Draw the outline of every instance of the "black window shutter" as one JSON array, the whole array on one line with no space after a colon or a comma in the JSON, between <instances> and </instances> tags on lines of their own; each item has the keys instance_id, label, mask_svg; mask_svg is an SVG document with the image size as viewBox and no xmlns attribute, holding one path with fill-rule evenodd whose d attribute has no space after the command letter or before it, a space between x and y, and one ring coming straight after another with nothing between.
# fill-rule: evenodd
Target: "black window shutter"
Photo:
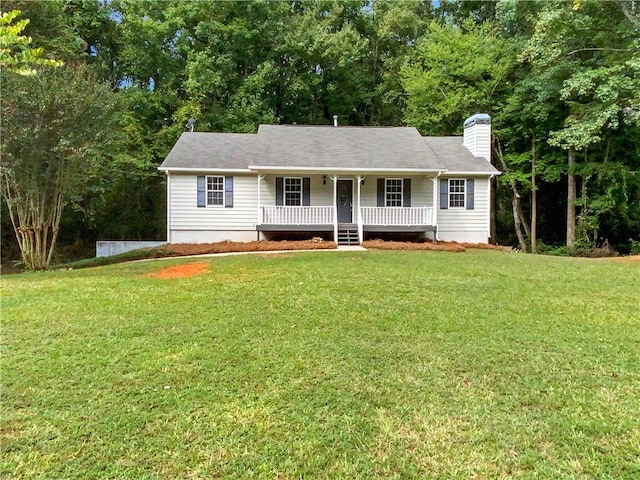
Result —
<instances>
[{"instance_id":1,"label":"black window shutter","mask_svg":"<svg viewBox=\"0 0 640 480\"><path fill-rule=\"evenodd\" d=\"M205 207L206 196L205 187L205 176L197 176L197 207Z\"/></svg>"},{"instance_id":2,"label":"black window shutter","mask_svg":"<svg viewBox=\"0 0 640 480\"><path fill-rule=\"evenodd\" d=\"M378 178L377 181L377 206L380 207L384 207L385 205L385 179L383 178Z\"/></svg>"},{"instance_id":3,"label":"black window shutter","mask_svg":"<svg viewBox=\"0 0 640 480\"><path fill-rule=\"evenodd\" d=\"M226 176L225 179L225 207L229 208L233 207L233 187L234 183L233 178L232 176Z\"/></svg>"},{"instance_id":4,"label":"black window shutter","mask_svg":"<svg viewBox=\"0 0 640 480\"><path fill-rule=\"evenodd\" d=\"M466 182L466 209L474 209L474 179L467 179Z\"/></svg>"},{"instance_id":5,"label":"black window shutter","mask_svg":"<svg viewBox=\"0 0 640 480\"><path fill-rule=\"evenodd\" d=\"M303 185L302 186L303 191L302 192L302 205L305 206L309 206L310 204L310 177L304 177L302 181Z\"/></svg>"},{"instance_id":6,"label":"black window shutter","mask_svg":"<svg viewBox=\"0 0 640 480\"><path fill-rule=\"evenodd\" d=\"M406 177L403 181L403 207L411 207L411 179Z\"/></svg>"},{"instance_id":7,"label":"black window shutter","mask_svg":"<svg viewBox=\"0 0 640 480\"><path fill-rule=\"evenodd\" d=\"M449 199L448 197L449 183L448 179L440 179L440 209L448 209L449 205Z\"/></svg>"},{"instance_id":8,"label":"black window shutter","mask_svg":"<svg viewBox=\"0 0 640 480\"><path fill-rule=\"evenodd\" d=\"M283 177L276 177L276 206L280 206L284 205L283 181Z\"/></svg>"}]
</instances>

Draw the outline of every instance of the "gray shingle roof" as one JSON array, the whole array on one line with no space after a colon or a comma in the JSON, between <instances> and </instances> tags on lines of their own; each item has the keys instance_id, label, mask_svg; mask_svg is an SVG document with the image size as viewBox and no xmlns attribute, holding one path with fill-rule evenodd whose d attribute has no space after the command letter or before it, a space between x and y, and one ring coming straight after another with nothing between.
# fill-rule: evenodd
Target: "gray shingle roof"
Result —
<instances>
[{"instance_id":1,"label":"gray shingle roof","mask_svg":"<svg viewBox=\"0 0 640 480\"><path fill-rule=\"evenodd\" d=\"M264 154L250 164L262 166L295 166L311 168L396 169L411 169L440 170L446 168L432 152L425 148L422 138L415 128L405 127L366 127L296 126L261 125L258 131L258 136L262 136L266 146Z\"/></svg>"},{"instance_id":2,"label":"gray shingle roof","mask_svg":"<svg viewBox=\"0 0 640 480\"><path fill-rule=\"evenodd\" d=\"M483 157L474 157L472 153L463 145L463 137L455 136L447 136L443 137L423 137L424 141L432 151L436 152L437 156L446 166L449 173L461 172L496 173L500 172Z\"/></svg>"},{"instance_id":3,"label":"gray shingle roof","mask_svg":"<svg viewBox=\"0 0 640 480\"><path fill-rule=\"evenodd\" d=\"M180 137L162 164L160 168L214 169L247 169L250 161L255 158L259 150L258 144L260 140L256 134L217 133L195 132L185 132Z\"/></svg>"},{"instance_id":4,"label":"gray shingle roof","mask_svg":"<svg viewBox=\"0 0 640 480\"><path fill-rule=\"evenodd\" d=\"M414 127L349 127L281 125L261 125L257 134L207 133L183 133L159 169L186 170L208 169L228 170L256 168L267 170L271 168L326 169L409 170L491 173L499 172L483 158L476 158L462 145L462 137L422 137Z\"/></svg>"}]
</instances>

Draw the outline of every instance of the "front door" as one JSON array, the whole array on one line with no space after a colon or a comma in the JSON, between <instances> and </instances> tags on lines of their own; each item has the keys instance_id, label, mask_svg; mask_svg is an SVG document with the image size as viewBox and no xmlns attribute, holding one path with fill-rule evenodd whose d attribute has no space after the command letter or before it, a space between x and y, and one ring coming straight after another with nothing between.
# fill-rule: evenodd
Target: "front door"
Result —
<instances>
[{"instance_id":1,"label":"front door","mask_svg":"<svg viewBox=\"0 0 640 480\"><path fill-rule=\"evenodd\" d=\"M352 223L353 219L352 213L353 207L353 180L338 180L337 182L337 197L336 199L338 223Z\"/></svg>"}]
</instances>

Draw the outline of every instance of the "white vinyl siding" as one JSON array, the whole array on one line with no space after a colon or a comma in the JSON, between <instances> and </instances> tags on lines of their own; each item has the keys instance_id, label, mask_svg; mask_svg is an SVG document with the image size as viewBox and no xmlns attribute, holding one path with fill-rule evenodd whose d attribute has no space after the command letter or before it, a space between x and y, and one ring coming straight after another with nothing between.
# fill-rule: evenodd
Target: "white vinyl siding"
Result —
<instances>
[{"instance_id":1,"label":"white vinyl siding","mask_svg":"<svg viewBox=\"0 0 640 480\"><path fill-rule=\"evenodd\" d=\"M197 208L197 175L189 175L171 174L170 207L170 230L191 230L198 231L213 230L254 230L257 216L257 175L233 175L234 180L233 191L233 208Z\"/></svg>"},{"instance_id":2,"label":"white vinyl siding","mask_svg":"<svg viewBox=\"0 0 640 480\"><path fill-rule=\"evenodd\" d=\"M256 174L234 174L233 208L197 208L197 175L171 174L170 179L169 200L169 225L171 232L170 241L219 241L232 238L249 240L257 238L255 228L258 216L258 182ZM436 204L439 237L443 240L486 242L488 237L489 180L485 178L475 178L474 187L474 209L459 208L441 209ZM324 185L322 175L310 175L310 206L332 206L334 202L333 181L328 176ZM433 207L433 179L423 176L405 176L411 179L412 207ZM367 176L361 188L361 206L377 207L377 176ZM276 194L276 175L264 175L260 186L262 206L274 206ZM357 207L357 182L354 182L354 212Z\"/></svg>"},{"instance_id":3,"label":"white vinyl siding","mask_svg":"<svg viewBox=\"0 0 640 480\"><path fill-rule=\"evenodd\" d=\"M479 124L481 125L475 125L464 129L463 144L474 156L483 157L488 161L490 161L491 155L491 125Z\"/></svg>"},{"instance_id":4,"label":"white vinyl siding","mask_svg":"<svg viewBox=\"0 0 640 480\"><path fill-rule=\"evenodd\" d=\"M489 178L474 178L474 209L456 208L442 209L438 207L437 222L438 220L438 234L440 239L446 241L453 240L457 241L482 242L487 242L489 235L488 215L489 203Z\"/></svg>"}]
</instances>

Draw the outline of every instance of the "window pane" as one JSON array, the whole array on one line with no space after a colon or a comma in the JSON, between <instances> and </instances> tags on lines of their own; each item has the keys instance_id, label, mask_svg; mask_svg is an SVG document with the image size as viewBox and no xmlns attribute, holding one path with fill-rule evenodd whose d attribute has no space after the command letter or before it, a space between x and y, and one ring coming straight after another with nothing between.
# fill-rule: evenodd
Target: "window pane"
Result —
<instances>
[{"instance_id":1,"label":"window pane","mask_svg":"<svg viewBox=\"0 0 640 480\"><path fill-rule=\"evenodd\" d=\"M298 193L286 193L285 198L285 205L292 206L297 206L301 205L301 195Z\"/></svg>"},{"instance_id":2,"label":"window pane","mask_svg":"<svg viewBox=\"0 0 640 480\"><path fill-rule=\"evenodd\" d=\"M466 183L464 179L449 179L449 204L450 208L465 208L465 187Z\"/></svg>"},{"instance_id":3,"label":"window pane","mask_svg":"<svg viewBox=\"0 0 640 480\"><path fill-rule=\"evenodd\" d=\"M402 207L402 179L386 179L386 190L385 195L386 203L385 203L387 207Z\"/></svg>"},{"instance_id":4,"label":"window pane","mask_svg":"<svg viewBox=\"0 0 640 480\"><path fill-rule=\"evenodd\" d=\"M220 176L208 176L207 179L207 205L223 205L224 201L224 177Z\"/></svg>"},{"instance_id":5,"label":"window pane","mask_svg":"<svg viewBox=\"0 0 640 480\"><path fill-rule=\"evenodd\" d=\"M302 178L284 178L284 193L285 205L292 206L300 206L302 203Z\"/></svg>"}]
</instances>

